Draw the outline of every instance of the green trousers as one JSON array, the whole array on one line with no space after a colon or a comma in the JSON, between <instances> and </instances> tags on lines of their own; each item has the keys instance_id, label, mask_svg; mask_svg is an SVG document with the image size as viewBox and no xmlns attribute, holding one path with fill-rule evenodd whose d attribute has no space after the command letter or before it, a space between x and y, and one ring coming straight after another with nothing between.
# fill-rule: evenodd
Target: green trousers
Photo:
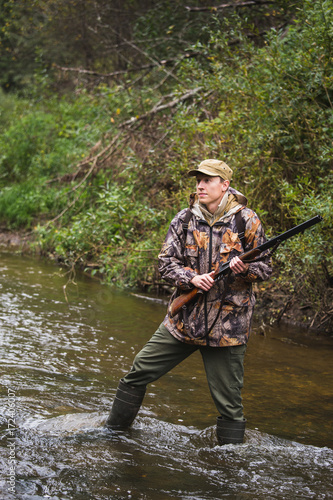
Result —
<instances>
[{"instance_id":1,"label":"green trousers","mask_svg":"<svg viewBox=\"0 0 333 500\"><path fill-rule=\"evenodd\" d=\"M211 394L216 407L222 418L232 420L244 420L241 392L243 385L244 370L243 365L246 345L223 347L202 347L184 343L174 338L162 323L153 336L136 356L131 370L122 380L126 383L136 387L146 386L155 381L168 372L186 358L199 349L202 357Z\"/></svg>"}]
</instances>

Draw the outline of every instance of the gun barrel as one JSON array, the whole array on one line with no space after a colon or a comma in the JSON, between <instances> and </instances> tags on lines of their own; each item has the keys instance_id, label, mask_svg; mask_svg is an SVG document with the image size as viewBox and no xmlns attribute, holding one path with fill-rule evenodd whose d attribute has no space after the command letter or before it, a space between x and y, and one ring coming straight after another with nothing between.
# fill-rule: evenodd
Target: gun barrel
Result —
<instances>
[{"instance_id":1,"label":"gun barrel","mask_svg":"<svg viewBox=\"0 0 333 500\"><path fill-rule=\"evenodd\" d=\"M300 233L318 223L322 221L324 217L318 215L304 222L269 240L265 243L259 247L262 252L268 249L273 247L278 241L282 242Z\"/></svg>"}]
</instances>

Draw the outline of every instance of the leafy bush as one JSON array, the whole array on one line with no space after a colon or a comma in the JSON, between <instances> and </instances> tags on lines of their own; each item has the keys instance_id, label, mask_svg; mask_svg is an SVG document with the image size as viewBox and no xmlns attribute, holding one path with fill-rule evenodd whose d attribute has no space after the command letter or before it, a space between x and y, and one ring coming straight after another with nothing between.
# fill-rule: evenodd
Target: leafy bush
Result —
<instances>
[{"instance_id":1,"label":"leafy bush","mask_svg":"<svg viewBox=\"0 0 333 500\"><path fill-rule=\"evenodd\" d=\"M95 206L72 217L69 225L59 228L53 224L48 227L42 226L37 228L38 242L43 252L54 252L55 257L70 266L79 265L93 269L92 274L99 272L109 281L114 281L122 285L127 284L136 285L138 280L151 280L155 272L154 262L160 246L160 236L161 224L164 219L164 214L159 211L150 207L147 199L137 196L135 192L135 184L127 183L121 187L114 184L103 187L97 192L97 200Z\"/></svg>"},{"instance_id":2,"label":"leafy bush","mask_svg":"<svg viewBox=\"0 0 333 500\"><path fill-rule=\"evenodd\" d=\"M24 183L3 187L0 191L0 221L2 225L8 229L14 229L31 228L41 216L46 217L51 213L56 203L56 189L45 190L43 186L39 186L32 180Z\"/></svg>"}]
</instances>

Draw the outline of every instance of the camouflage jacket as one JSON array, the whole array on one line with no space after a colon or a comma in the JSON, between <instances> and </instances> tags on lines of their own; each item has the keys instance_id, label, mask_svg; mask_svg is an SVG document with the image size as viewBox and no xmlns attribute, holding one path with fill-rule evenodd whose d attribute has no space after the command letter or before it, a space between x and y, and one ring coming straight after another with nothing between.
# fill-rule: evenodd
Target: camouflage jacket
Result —
<instances>
[{"instance_id":1,"label":"camouflage jacket","mask_svg":"<svg viewBox=\"0 0 333 500\"><path fill-rule=\"evenodd\" d=\"M191 205L191 215L185 237L183 223L187 208L178 213L172 221L159 256L159 270L163 279L177 287L170 300L169 306L177 295L194 287L189 281L197 274L203 274L215 270L233 257L258 246L266 241L262 226L256 213L246 207L247 199L234 189L228 188L237 201L235 206L212 224L208 223L206 219L200 216L199 203ZM249 271L244 275L229 274L227 289L223 294L227 278L217 281L208 293L197 294L197 299L172 318L168 312L164 320L164 324L173 336L181 341L202 346L222 347L247 343L249 335L255 300L252 284L269 278L272 272L270 258L267 257L263 260L249 264ZM245 250L238 236L235 213L240 210L245 229Z\"/></svg>"}]
</instances>

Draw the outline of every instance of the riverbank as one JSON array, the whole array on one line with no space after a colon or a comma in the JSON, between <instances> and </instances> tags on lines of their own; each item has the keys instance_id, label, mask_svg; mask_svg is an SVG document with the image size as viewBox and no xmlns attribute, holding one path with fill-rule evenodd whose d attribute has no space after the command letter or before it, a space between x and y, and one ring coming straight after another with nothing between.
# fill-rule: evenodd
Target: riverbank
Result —
<instances>
[{"instance_id":1,"label":"riverbank","mask_svg":"<svg viewBox=\"0 0 333 500\"><path fill-rule=\"evenodd\" d=\"M8 250L18 251L25 252L30 252L31 248L29 243L32 241L32 233L22 233L18 232L2 231L0 234L0 248L5 248Z\"/></svg>"},{"instance_id":2,"label":"riverbank","mask_svg":"<svg viewBox=\"0 0 333 500\"><path fill-rule=\"evenodd\" d=\"M278 324L284 324L312 332L318 334L331 336L333 333L332 322L333 311L328 310L325 314L320 314L314 309L310 303L301 303L298 299L297 293L288 291L278 286L276 276L273 279L262 286L254 285L257 301L255 312L256 318L261 325L261 332L264 336L266 327ZM2 231L0 234L0 247L8 251L38 255L38 251L33 248L32 243L34 242L33 233L29 232L22 233L18 232ZM165 301L168 297L168 292L159 287L159 298L161 294L165 294ZM138 285L138 290L133 291L145 291L146 287ZM45 256L51 261L54 260L54 255ZM103 280L103 274L100 274L98 279ZM84 270L86 274L91 274L91 271Z\"/></svg>"}]
</instances>

